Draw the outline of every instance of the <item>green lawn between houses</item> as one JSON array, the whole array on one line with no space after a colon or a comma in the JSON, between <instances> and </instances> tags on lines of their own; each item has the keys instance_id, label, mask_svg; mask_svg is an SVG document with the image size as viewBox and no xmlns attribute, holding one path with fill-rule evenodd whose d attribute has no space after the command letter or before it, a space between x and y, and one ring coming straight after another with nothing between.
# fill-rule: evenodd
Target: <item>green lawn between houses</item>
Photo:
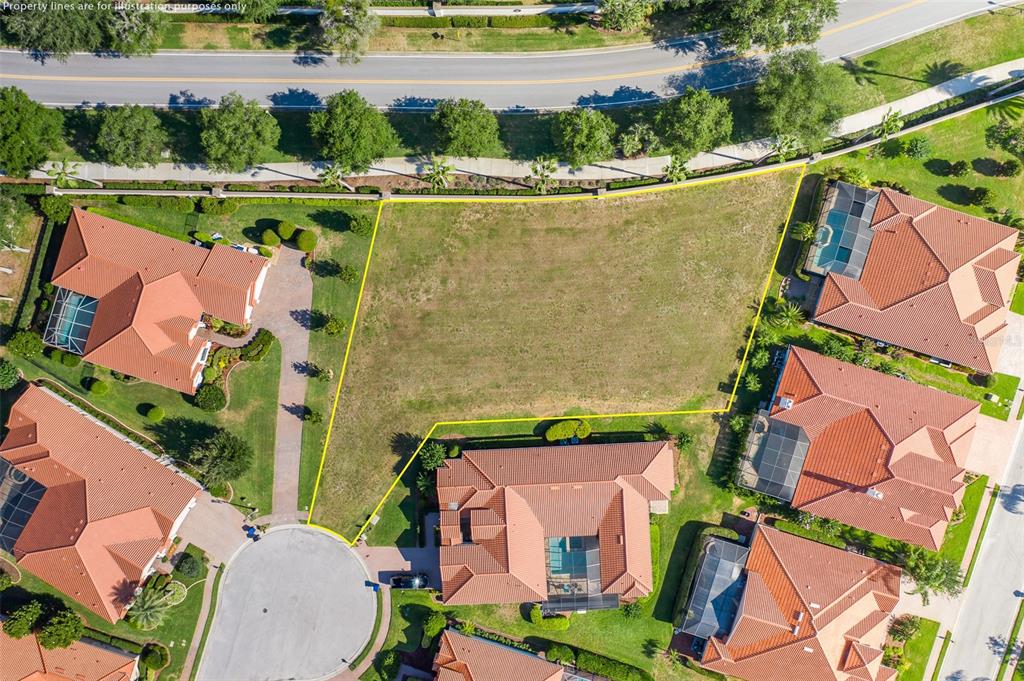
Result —
<instances>
[{"instance_id":1,"label":"green lawn between houses","mask_svg":"<svg viewBox=\"0 0 1024 681\"><path fill-rule=\"evenodd\" d=\"M1022 282L1017 284L1011 303L1010 309L1013 313L1024 315L1024 282Z\"/></svg>"},{"instance_id":2,"label":"green lawn between houses","mask_svg":"<svg viewBox=\"0 0 1024 681\"><path fill-rule=\"evenodd\" d=\"M38 599L46 603L57 599L76 612L85 622L87 627L114 636L141 644L154 640L167 647L170 653L170 663L160 674L161 681L179 681L182 669L198 618L202 602L203 583L209 574L204 562L203 573L197 578L193 579L173 571L173 579L187 585L187 595L184 601L172 607L162 625L151 631L142 631L125 620L111 624L21 567L22 580L2 593L3 611L10 612L29 600ZM184 550L202 560L205 556L198 548L190 544Z\"/></svg>"},{"instance_id":3,"label":"green lawn between houses","mask_svg":"<svg viewBox=\"0 0 1024 681\"><path fill-rule=\"evenodd\" d=\"M931 652L939 638L939 631L940 623L926 618L921 618L919 631L909 640L904 645L904 659L909 665L907 671L899 675L899 681L923 681L924 675Z\"/></svg>"},{"instance_id":4,"label":"green lawn between houses","mask_svg":"<svg viewBox=\"0 0 1024 681\"><path fill-rule=\"evenodd\" d=\"M223 411L210 413L193 406L184 395L173 390L139 380L128 383L113 379L106 368L84 364L71 368L45 357L30 360L10 355L28 380L42 378L54 381L78 398L111 415L132 429L154 439L172 456L183 459L210 431L210 426L219 426L249 441L254 451L253 463L248 473L232 482L234 493L233 502L271 512L276 414L276 400L266 398L277 393L281 360L280 344L275 342L270 352L260 363L242 363L233 369L229 378L229 404ZM82 378L88 375L100 378L110 386L109 392L102 396L91 395L82 385ZM155 424L146 419L145 412L148 405L160 405L167 414L161 423Z\"/></svg>"}]
</instances>

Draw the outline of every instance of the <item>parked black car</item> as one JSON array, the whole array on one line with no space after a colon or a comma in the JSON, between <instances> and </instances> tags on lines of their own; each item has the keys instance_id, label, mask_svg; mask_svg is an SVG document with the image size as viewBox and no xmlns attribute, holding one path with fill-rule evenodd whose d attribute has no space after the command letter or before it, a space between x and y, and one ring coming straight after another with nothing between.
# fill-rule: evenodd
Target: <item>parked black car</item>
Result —
<instances>
[{"instance_id":1,"label":"parked black car","mask_svg":"<svg viewBox=\"0 0 1024 681\"><path fill-rule=\"evenodd\" d=\"M399 573L390 577L389 583L392 588L397 589L423 589L427 588L429 580L428 576L423 573L414 574L410 573Z\"/></svg>"}]
</instances>

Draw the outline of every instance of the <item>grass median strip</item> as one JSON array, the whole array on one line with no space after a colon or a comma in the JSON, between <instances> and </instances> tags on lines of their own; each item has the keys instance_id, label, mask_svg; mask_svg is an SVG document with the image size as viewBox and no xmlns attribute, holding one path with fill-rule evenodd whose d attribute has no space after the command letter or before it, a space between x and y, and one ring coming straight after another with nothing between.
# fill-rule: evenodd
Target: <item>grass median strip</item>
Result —
<instances>
[{"instance_id":1,"label":"grass median strip","mask_svg":"<svg viewBox=\"0 0 1024 681\"><path fill-rule=\"evenodd\" d=\"M969 565L965 575L964 585L965 589L971 578L977 562L990 519L998 499L1000 489L997 483L990 492L990 498Z\"/></svg>"},{"instance_id":2,"label":"grass median strip","mask_svg":"<svg viewBox=\"0 0 1024 681\"><path fill-rule=\"evenodd\" d=\"M947 631L944 637L939 653L930 681L938 681L941 668L949 646L951 642L951 632Z\"/></svg>"},{"instance_id":3,"label":"grass median strip","mask_svg":"<svg viewBox=\"0 0 1024 681\"><path fill-rule=\"evenodd\" d=\"M1017 651L1017 638L1020 632L1021 627L1024 622L1024 600L1021 599L1014 622L1006 642L1000 665L994 681L1002 681L1005 675L1010 663Z\"/></svg>"}]
</instances>

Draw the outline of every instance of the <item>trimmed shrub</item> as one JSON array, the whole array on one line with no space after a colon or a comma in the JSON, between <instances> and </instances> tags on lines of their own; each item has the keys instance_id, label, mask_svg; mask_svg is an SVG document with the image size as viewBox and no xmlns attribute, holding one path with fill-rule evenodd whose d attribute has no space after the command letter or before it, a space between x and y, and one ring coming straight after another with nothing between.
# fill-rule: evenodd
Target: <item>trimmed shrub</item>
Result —
<instances>
[{"instance_id":1,"label":"trimmed shrub","mask_svg":"<svg viewBox=\"0 0 1024 681\"><path fill-rule=\"evenodd\" d=\"M258 253L263 257L268 258L268 259L273 257L273 251L268 247L260 244L257 248Z\"/></svg>"},{"instance_id":2,"label":"trimmed shrub","mask_svg":"<svg viewBox=\"0 0 1024 681\"><path fill-rule=\"evenodd\" d=\"M194 239L203 243L206 244L212 243L213 239L210 233L197 231L192 234Z\"/></svg>"},{"instance_id":3,"label":"trimmed shrub","mask_svg":"<svg viewBox=\"0 0 1024 681\"><path fill-rule=\"evenodd\" d=\"M309 230L303 229L298 231L295 240L296 247L300 250L306 253L311 253L316 248L318 241L318 237L316 233Z\"/></svg>"},{"instance_id":4,"label":"trimmed shrub","mask_svg":"<svg viewBox=\"0 0 1024 681\"><path fill-rule=\"evenodd\" d=\"M929 157L933 152L933 146L928 138L919 136L914 136L904 142L903 149L903 153L907 156L911 158L920 160Z\"/></svg>"},{"instance_id":5,"label":"trimmed shrub","mask_svg":"<svg viewBox=\"0 0 1024 681\"><path fill-rule=\"evenodd\" d=\"M44 346L41 337L36 333L32 331L19 331L10 340L7 346L10 351L23 357L30 358L35 358L42 354Z\"/></svg>"},{"instance_id":6,"label":"trimmed shrub","mask_svg":"<svg viewBox=\"0 0 1024 681\"><path fill-rule=\"evenodd\" d=\"M530 608L529 618L531 623L540 628L548 630L561 631L565 630L569 627L570 621L568 617L561 615L557 615L550 617L544 617L541 605L535 604Z\"/></svg>"},{"instance_id":7,"label":"trimmed shrub","mask_svg":"<svg viewBox=\"0 0 1024 681\"><path fill-rule=\"evenodd\" d=\"M575 666L576 657L574 651L569 647L563 644L555 643L548 648L545 654L547 660L557 664Z\"/></svg>"},{"instance_id":8,"label":"trimmed shrub","mask_svg":"<svg viewBox=\"0 0 1024 681\"><path fill-rule=\"evenodd\" d=\"M973 205L984 206L991 205L995 199L995 193L989 187L975 187L970 193L970 201Z\"/></svg>"},{"instance_id":9,"label":"trimmed shrub","mask_svg":"<svg viewBox=\"0 0 1024 681\"><path fill-rule=\"evenodd\" d=\"M71 214L71 205L69 200L65 196L50 195L39 198L39 207L44 216L49 220L56 223L63 223L67 221Z\"/></svg>"},{"instance_id":10,"label":"trimmed shrub","mask_svg":"<svg viewBox=\"0 0 1024 681\"><path fill-rule=\"evenodd\" d=\"M81 358L79 355L72 353L68 352L64 353L61 359L61 363L65 366L71 368L77 367L81 362Z\"/></svg>"},{"instance_id":11,"label":"trimmed shrub","mask_svg":"<svg viewBox=\"0 0 1024 681\"><path fill-rule=\"evenodd\" d=\"M347 283L354 283L359 277L359 273L357 269L351 265L345 265L340 268L338 275L342 282Z\"/></svg>"},{"instance_id":12,"label":"trimmed shrub","mask_svg":"<svg viewBox=\"0 0 1024 681\"><path fill-rule=\"evenodd\" d=\"M16 366L6 359L0 359L0 390L7 390L15 386L19 380L19 372Z\"/></svg>"},{"instance_id":13,"label":"trimmed shrub","mask_svg":"<svg viewBox=\"0 0 1024 681\"><path fill-rule=\"evenodd\" d=\"M169 652L163 645L156 643L147 643L144 647L140 659L141 663L150 669L157 670L163 669L169 662Z\"/></svg>"},{"instance_id":14,"label":"trimmed shrub","mask_svg":"<svg viewBox=\"0 0 1024 681\"><path fill-rule=\"evenodd\" d=\"M568 440L574 437L583 439L590 435L591 431L591 427L587 421L580 419L566 419L555 422L545 430L545 439L550 442L564 440Z\"/></svg>"},{"instance_id":15,"label":"trimmed shrub","mask_svg":"<svg viewBox=\"0 0 1024 681\"><path fill-rule=\"evenodd\" d=\"M374 221L369 215L361 214L359 215L351 215L349 221L349 231L358 236L363 237L370 237L373 231Z\"/></svg>"},{"instance_id":16,"label":"trimmed shrub","mask_svg":"<svg viewBox=\"0 0 1024 681\"><path fill-rule=\"evenodd\" d=\"M11 576L5 572L0 571L0 593L13 585L13 580Z\"/></svg>"},{"instance_id":17,"label":"trimmed shrub","mask_svg":"<svg viewBox=\"0 0 1024 681\"><path fill-rule=\"evenodd\" d=\"M344 333L347 326L346 322L337 316L331 315L327 320L324 326L324 331L331 336L340 336Z\"/></svg>"},{"instance_id":18,"label":"trimmed shrub","mask_svg":"<svg viewBox=\"0 0 1024 681\"><path fill-rule=\"evenodd\" d=\"M155 404L146 411L146 416L149 421L153 423L158 423L162 421L165 416L165 412L163 408Z\"/></svg>"},{"instance_id":19,"label":"trimmed shrub","mask_svg":"<svg viewBox=\"0 0 1024 681\"><path fill-rule=\"evenodd\" d=\"M280 245L281 240L277 233L271 229L267 228L262 232L261 239L263 245L272 247Z\"/></svg>"},{"instance_id":20,"label":"trimmed shrub","mask_svg":"<svg viewBox=\"0 0 1024 681\"><path fill-rule=\"evenodd\" d=\"M486 28L488 25L488 17L484 16L451 16L451 25L456 28Z\"/></svg>"},{"instance_id":21,"label":"trimmed shrub","mask_svg":"<svg viewBox=\"0 0 1024 681\"><path fill-rule=\"evenodd\" d=\"M620 608L625 619L638 619L643 616L643 606L641 602L636 601L625 604Z\"/></svg>"},{"instance_id":22,"label":"trimmed shrub","mask_svg":"<svg viewBox=\"0 0 1024 681\"><path fill-rule=\"evenodd\" d=\"M179 557L174 567L175 571L190 579L196 579L202 575L202 562L194 555L186 552Z\"/></svg>"},{"instance_id":23,"label":"trimmed shrub","mask_svg":"<svg viewBox=\"0 0 1024 681\"><path fill-rule=\"evenodd\" d=\"M276 227L276 231L282 241L286 241L293 238L298 227L293 223L286 221L279 221Z\"/></svg>"},{"instance_id":24,"label":"trimmed shrub","mask_svg":"<svg viewBox=\"0 0 1024 681\"><path fill-rule=\"evenodd\" d=\"M252 339L247 345L240 349L239 357L244 361L251 362L260 362L269 352L275 339L271 332L264 328L260 328Z\"/></svg>"},{"instance_id":25,"label":"trimmed shrub","mask_svg":"<svg viewBox=\"0 0 1024 681\"><path fill-rule=\"evenodd\" d=\"M183 213L192 213L195 209L195 203L192 198L179 196L158 196L136 195L120 196L120 202L125 205L133 206L152 207Z\"/></svg>"},{"instance_id":26,"label":"trimmed shrub","mask_svg":"<svg viewBox=\"0 0 1024 681\"><path fill-rule=\"evenodd\" d=\"M88 388L90 394L97 396L102 396L107 394L110 388L109 384L99 379L91 378Z\"/></svg>"},{"instance_id":27,"label":"trimmed shrub","mask_svg":"<svg viewBox=\"0 0 1024 681\"><path fill-rule=\"evenodd\" d=\"M576 668L585 671L604 677L613 681L653 681L653 677L648 672L633 666L584 650L578 650L576 657Z\"/></svg>"},{"instance_id":28,"label":"trimmed shrub","mask_svg":"<svg viewBox=\"0 0 1024 681\"><path fill-rule=\"evenodd\" d=\"M219 386L211 384L203 384L197 391L194 399L196 406L205 411L212 412L216 412L221 410L225 407L227 402L225 393Z\"/></svg>"},{"instance_id":29,"label":"trimmed shrub","mask_svg":"<svg viewBox=\"0 0 1024 681\"><path fill-rule=\"evenodd\" d=\"M239 204L236 200L230 199L219 199L212 197L202 197L199 201L199 207L202 213L212 215L229 215L234 213L239 208Z\"/></svg>"},{"instance_id":30,"label":"trimmed shrub","mask_svg":"<svg viewBox=\"0 0 1024 681\"><path fill-rule=\"evenodd\" d=\"M965 160L960 160L951 164L949 171L950 175L957 177L963 177L969 174L971 170L970 164Z\"/></svg>"},{"instance_id":31,"label":"trimmed shrub","mask_svg":"<svg viewBox=\"0 0 1024 681\"><path fill-rule=\"evenodd\" d=\"M1001 163L999 167L999 174L1005 177L1016 177L1020 175L1022 171L1022 166L1021 162L1015 159L1010 159Z\"/></svg>"}]
</instances>

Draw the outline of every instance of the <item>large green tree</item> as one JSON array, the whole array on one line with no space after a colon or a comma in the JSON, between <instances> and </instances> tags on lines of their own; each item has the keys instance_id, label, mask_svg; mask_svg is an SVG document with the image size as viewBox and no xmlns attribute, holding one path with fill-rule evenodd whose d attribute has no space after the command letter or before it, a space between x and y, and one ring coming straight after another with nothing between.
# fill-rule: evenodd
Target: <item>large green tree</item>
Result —
<instances>
[{"instance_id":1,"label":"large green tree","mask_svg":"<svg viewBox=\"0 0 1024 681\"><path fill-rule=\"evenodd\" d=\"M964 575L958 564L946 558L941 557L918 546L913 546L908 549L904 564L905 570L915 582L915 588L909 593L915 593L920 595L924 604L928 604L932 594L942 594L953 597L957 596L962 592Z\"/></svg>"},{"instance_id":2,"label":"large green tree","mask_svg":"<svg viewBox=\"0 0 1024 681\"><path fill-rule=\"evenodd\" d=\"M246 100L236 91L222 97L217 108L204 109L201 113L201 129L200 139L207 163L214 170L240 172L258 163L269 149L276 145L280 136L280 126L270 113L262 109L255 100Z\"/></svg>"},{"instance_id":3,"label":"large green tree","mask_svg":"<svg viewBox=\"0 0 1024 681\"><path fill-rule=\"evenodd\" d=\"M0 91L0 165L10 176L23 177L44 162L51 150L55 149L60 141L63 119L58 111L48 109L33 101L20 89L13 87L2 87Z\"/></svg>"},{"instance_id":4,"label":"large green tree","mask_svg":"<svg viewBox=\"0 0 1024 681\"><path fill-rule=\"evenodd\" d=\"M137 105L127 105L107 109L102 112L96 145L103 157L108 163L135 168L158 163L168 140L167 134L163 128L159 119L152 109Z\"/></svg>"},{"instance_id":5,"label":"large green tree","mask_svg":"<svg viewBox=\"0 0 1024 681\"><path fill-rule=\"evenodd\" d=\"M835 20L838 16L838 0L667 0L664 4L673 8L681 8L700 13L706 21L720 31L719 38L724 44L745 50L756 44L773 51L778 50L789 44L814 43L819 36L824 23Z\"/></svg>"},{"instance_id":6,"label":"large green tree","mask_svg":"<svg viewBox=\"0 0 1024 681\"><path fill-rule=\"evenodd\" d=\"M51 616L41 628L38 635L38 642L42 647L47 649L64 648L68 647L80 639L85 631L81 618L70 609L64 608Z\"/></svg>"},{"instance_id":7,"label":"large green tree","mask_svg":"<svg viewBox=\"0 0 1024 681\"><path fill-rule=\"evenodd\" d=\"M467 99L448 99L439 103L432 118L437 131L443 153L453 156L476 157L501 154L503 147L499 137L499 127L497 118L482 101Z\"/></svg>"},{"instance_id":8,"label":"large green tree","mask_svg":"<svg viewBox=\"0 0 1024 681\"><path fill-rule=\"evenodd\" d=\"M244 0L243 7L241 14L243 17L250 21L261 23L265 21L276 14L277 10L281 3L281 0Z\"/></svg>"},{"instance_id":9,"label":"large green tree","mask_svg":"<svg viewBox=\"0 0 1024 681\"><path fill-rule=\"evenodd\" d=\"M319 26L322 42L335 51L339 62L344 63L357 63L366 51L369 38L379 26L379 20L371 9L369 0L326 0L324 10L319 16Z\"/></svg>"},{"instance_id":10,"label":"large green tree","mask_svg":"<svg viewBox=\"0 0 1024 681\"><path fill-rule=\"evenodd\" d=\"M43 610L42 605L38 600L33 600L21 606L10 615L3 623L2 627L5 634L14 639L19 639L31 634L36 624L42 616Z\"/></svg>"},{"instance_id":11,"label":"large green tree","mask_svg":"<svg viewBox=\"0 0 1024 681\"><path fill-rule=\"evenodd\" d=\"M330 96L326 101L326 109L310 114L309 130L320 144L322 154L347 174L365 172L371 165L380 161L388 151L398 145L397 135L385 116L370 104L356 90L346 90Z\"/></svg>"},{"instance_id":12,"label":"large green tree","mask_svg":"<svg viewBox=\"0 0 1024 681\"><path fill-rule=\"evenodd\" d=\"M838 65L823 64L816 50L802 49L775 55L770 59L763 77L756 87L757 104L764 110L767 132L774 137L789 136L800 146L810 151L817 151L833 132L837 123L845 113L844 107L849 91L849 82Z\"/></svg>"},{"instance_id":13,"label":"large green tree","mask_svg":"<svg viewBox=\"0 0 1024 681\"><path fill-rule=\"evenodd\" d=\"M159 47L164 29L167 23L167 16L162 11L149 11L137 7L125 6L112 8L103 21L105 39L102 47L124 54L134 55L141 54L152 54Z\"/></svg>"},{"instance_id":14,"label":"large green tree","mask_svg":"<svg viewBox=\"0 0 1024 681\"><path fill-rule=\"evenodd\" d=\"M236 478L247 472L251 465L253 457L253 449L248 442L224 430L220 430L194 453L195 464L203 471L203 478L207 484L220 484Z\"/></svg>"},{"instance_id":15,"label":"large green tree","mask_svg":"<svg viewBox=\"0 0 1024 681\"><path fill-rule=\"evenodd\" d=\"M562 156L572 167L577 168L602 160L610 159L614 153L613 139L616 131L616 125L608 116L594 109L576 108L558 113L554 123L553 132L556 144Z\"/></svg>"},{"instance_id":16,"label":"large green tree","mask_svg":"<svg viewBox=\"0 0 1024 681\"><path fill-rule=\"evenodd\" d=\"M656 115L656 124L660 138L665 145L677 150L680 155L691 156L699 152L709 151L727 142L732 134L733 120L728 101L724 98L711 95L706 89L696 89L688 87L683 95L662 104Z\"/></svg>"}]
</instances>

